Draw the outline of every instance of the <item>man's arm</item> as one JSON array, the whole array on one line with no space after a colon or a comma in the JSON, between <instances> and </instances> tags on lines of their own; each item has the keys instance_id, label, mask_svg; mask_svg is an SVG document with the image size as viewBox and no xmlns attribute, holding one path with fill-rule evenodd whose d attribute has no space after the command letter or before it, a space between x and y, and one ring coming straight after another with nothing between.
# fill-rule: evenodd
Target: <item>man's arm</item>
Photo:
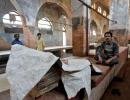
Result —
<instances>
[{"instance_id":1,"label":"man's arm","mask_svg":"<svg viewBox=\"0 0 130 100\"><path fill-rule=\"evenodd\" d=\"M106 64L108 64L113 60L118 58L116 55L114 56L113 57L108 59L107 61L106 59Z\"/></svg>"},{"instance_id":2,"label":"man's arm","mask_svg":"<svg viewBox=\"0 0 130 100\"><path fill-rule=\"evenodd\" d=\"M113 46L114 56L107 60L106 63L109 64L112 60L117 59L118 59L119 55L119 46L115 43L113 44L114 48Z\"/></svg>"},{"instance_id":3,"label":"man's arm","mask_svg":"<svg viewBox=\"0 0 130 100\"><path fill-rule=\"evenodd\" d=\"M102 63L103 60L101 56L103 52L103 44L102 44L96 48L96 55L98 58L98 63Z\"/></svg>"}]
</instances>

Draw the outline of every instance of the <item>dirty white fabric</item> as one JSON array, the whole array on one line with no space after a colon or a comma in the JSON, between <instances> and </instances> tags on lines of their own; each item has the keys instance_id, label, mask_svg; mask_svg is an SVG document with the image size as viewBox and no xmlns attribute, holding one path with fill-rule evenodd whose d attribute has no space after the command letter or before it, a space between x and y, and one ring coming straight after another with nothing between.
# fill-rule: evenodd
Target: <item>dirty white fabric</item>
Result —
<instances>
[{"instance_id":1,"label":"dirty white fabric","mask_svg":"<svg viewBox=\"0 0 130 100\"><path fill-rule=\"evenodd\" d=\"M11 89L11 100L23 100L24 98L27 94L40 80L47 72L56 61L57 61L58 57L54 56L52 53L42 52L32 49L19 45L13 45L11 51L10 57L8 62L7 65L6 74L7 72L7 77L11 86L10 91ZM63 63L62 69L63 67L62 79L68 98L74 97L81 88L85 88L89 97L91 90L91 71L90 66L89 68L90 63L88 60L84 59L69 59L68 61L68 65Z\"/></svg>"},{"instance_id":2,"label":"dirty white fabric","mask_svg":"<svg viewBox=\"0 0 130 100\"><path fill-rule=\"evenodd\" d=\"M11 51L11 52L8 63L7 62L7 67L6 71L8 80L10 84L11 88L10 87L11 93L11 100L23 100L24 98L27 94L40 80L47 72L56 61L57 61L58 57L55 56L51 53L43 52L32 49L19 45L13 45Z\"/></svg>"},{"instance_id":3,"label":"dirty white fabric","mask_svg":"<svg viewBox=\"0 0 130 100\"><path fill-rule=\"evenodd\" d=\"M87 67L89 67L90 63L87 59L71 58L73 59L68 59L68 64L62 63L64 65L62 67L64 71L69 71L67 72L76 71L80 71Z\"/></svg>"},{"instance_id":4,"label":"dirty white fabric","mask_svg":"<svg viewBox=\"0 0 130 100\"><path fill-rule=\"evenodd\" d=\"M64 70L62 74L62 81L64 85L64 87L66 91L67 95L69 99L75 96L76 96L76 95L79 91L80 89L85 88L88 95L89 96L91 92L91 69L89 65L90 65L90 62L88 60L84 59L68 59L68 64L64 64L64 62L62 67Z\"/></svg>"},{"instance_id":5,"label":"dirty white fabric","mask_svg":"<svg viewBox=\"0 0 130 100\"><path fill-rule=\"evenodd\" d=\"M96 73L97 72L102 73L102 70L97 67L93 64L93 67Z\"/></svg>"}]
</instances>

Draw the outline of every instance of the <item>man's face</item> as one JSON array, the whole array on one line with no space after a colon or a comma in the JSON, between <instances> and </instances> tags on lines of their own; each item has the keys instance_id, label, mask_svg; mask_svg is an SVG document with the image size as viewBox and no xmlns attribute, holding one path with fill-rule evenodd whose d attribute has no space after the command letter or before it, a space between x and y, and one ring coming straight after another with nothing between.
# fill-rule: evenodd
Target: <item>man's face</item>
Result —
<instances>
[{"instance_id":1,"label":"man's face","mask_svg":"<svg viewBox=\"0 0 130 100\"><path fill-rule=\"evenodd\" d=\"M15 39L19 39L19 34L16 34L15 37Z\"/></svg>"},{"instance_id":2,"label":"man's face","mask_svg":"<svg viewBox=\"0 0 130 100\"><path fill-rule=\"evenodd\" d=\"M41 37L41 35L38 35L39 40Z\"/></svg>"},{"instance_id":3,"label":"man's face","mask_svg":"<svg viewBox=\"0 0 130 100\"><path fill-rule=\"evenodd\" d=\"M112 38L110 34L105 34L104 38L105 36L105 40L108 44L109 43L112 41Z\"/></svg>"}]
</instances>

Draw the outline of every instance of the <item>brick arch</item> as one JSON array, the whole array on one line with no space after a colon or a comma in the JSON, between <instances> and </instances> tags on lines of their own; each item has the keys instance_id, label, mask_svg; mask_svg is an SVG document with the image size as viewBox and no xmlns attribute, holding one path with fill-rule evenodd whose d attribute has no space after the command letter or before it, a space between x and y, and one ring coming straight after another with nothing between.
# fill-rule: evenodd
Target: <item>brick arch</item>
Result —
<instances>
[{"instance_id":1,"label":"brick arch","mask_svg":"<svg viewBox=\"0 0 130 100\"><path fill-rule=\"evenodd\" d=\"M42 6L48 3L49 4L55 4L60 7L61 7L64 12L65 12L67 17L70 18L72 17L72 13L70 9L67 8L65 4L62 3L57 1L57 2L53 0L47 0L45 1L46 0L42 1L42 2L39 7L37 14L38 14L39 11Z\"/></svg>"},{"instance_id":2,"label":"brick arch","mask_svg":"<svg viewBox=\"0 0 130 100\"><path fill-rule=\"evenodd\" d=\"M94 28L97 33L98 29L98 26L95 20L91 20L90 25L91 32L93 28Z\"/></svg>"},{"instance_id":3,"label":"brick arch","mask_svg":"<svg viewBox=\"0 0 130 100\"><path fill-rule=\"evenodd\" d=\"M91 20L91 22L90 22L90 29L91 29L91 25L94 25L94 27L96 28L96 32L97 32L97 34L100 34L101 30L100 26L99 26L98 21L93 19ZM93 26L92 27L93 27Z\"/></svg>"},{"instance_id":4,"label":"brick arch","mask_svg":"<svg viewBox=\"0 0 130 100\"><path fill-rule=\"evenodd\" d=\"M92 32L93 27L95 29L96 33L96 37L89 37L93 40L90 40L91 42L96 41L94 42L99 42L102 37L101 30L101 28L98 23L97 20L92 19L90 23L90 28ZM91 33L91 35L92 35L92 34Z\"/></svg>"}]
</instances>

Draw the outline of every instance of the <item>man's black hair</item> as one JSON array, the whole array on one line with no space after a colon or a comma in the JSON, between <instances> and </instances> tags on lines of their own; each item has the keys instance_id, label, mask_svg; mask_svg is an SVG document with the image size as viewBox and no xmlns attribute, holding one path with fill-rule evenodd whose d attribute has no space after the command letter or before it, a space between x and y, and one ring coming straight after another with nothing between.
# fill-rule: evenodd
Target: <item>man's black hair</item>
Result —
<instances>
[{"instance_id":1,"label":"man's black hair","mask_svg":"<svg viewBox=\"0 0 130 100\"><path fill-rule=\"evenodd\" d=\"M37 33L37 36L41 35L41 33Z\"/></svg>"},{"instance_id":2,"label":"man's black hair","mask_svg":"<svg viewBox=\"0 0 130 100\"><path fill-rule=\"evenodd\" d=\"M14 38L18 37L16 36L18 35L19 37L19 34L17 32L15 35L14 33Z\"/></svg>"},{"instance_id":3,"label":"man's black hair","mask_svg":"<svg viewBox=\"0 0 130 100\"><path fill-rule=\"evenodd\" d=\"M110 34L111 38L113 36L112 32L108 31L109 32L104 33L104 37L106 34Z\"/></svg>"}]
</instances>

